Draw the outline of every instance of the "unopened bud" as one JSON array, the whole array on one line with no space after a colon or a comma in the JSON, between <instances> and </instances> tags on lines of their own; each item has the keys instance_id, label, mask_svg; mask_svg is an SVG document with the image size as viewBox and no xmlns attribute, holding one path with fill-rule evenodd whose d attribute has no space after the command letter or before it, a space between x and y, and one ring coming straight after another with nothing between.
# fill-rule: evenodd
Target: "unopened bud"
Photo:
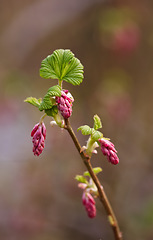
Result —
<instances>
[{"instance_id":1,"label":"unopened bud","mask_svg":"<svg viewBox=\"0 0 153 240\"><path fill-rule=\"evenodd\" d=\"M56 101L58 109L63 117L66 119L70 117L72 113L72 103L74 100L72 96L68 91L69 90L63 90L62 93L61 97L56 97Z\"/></svg>"},{"instance_id":2,"label":"unopened bud","mask_svg":"<svg viewBox=\"0 0 153 240\"><path fill-rule=\"evenodd\" d=\"M33 151L34 155L39 156L42 152L44 148L44 141L46 137L46 128L44 123L43 122L41 123L37 123L34 127L31 133L31 137L33 137L32 141L33 143Z\"/></svg>"},{"instance_id":3,"label":"unopened bud","mask_svg":"<svg viewBox=\"0 0 153 240\"><path fill-rule=\"evenodd\" d=\"M88 192L84 191L82 197L82 202L85 207L86 211L87 211L88 217L93 218L96 216L96 212L95 201L91 194Z\"/></svg>"},{"instance_id":4,"label":"unopened bud","mask_svg":"<svg viewBox=\"0 0 153 240\"><path fill-rule=\"evenodd\" d=\"M101 145L101 150L103 154L107 156L108 161L115 165L119 163L119 159L116 153L117 153L116 148L115 150L114 144L109 141L109 140L103 138L98 140Z\"/></svg>"}]
</instances>

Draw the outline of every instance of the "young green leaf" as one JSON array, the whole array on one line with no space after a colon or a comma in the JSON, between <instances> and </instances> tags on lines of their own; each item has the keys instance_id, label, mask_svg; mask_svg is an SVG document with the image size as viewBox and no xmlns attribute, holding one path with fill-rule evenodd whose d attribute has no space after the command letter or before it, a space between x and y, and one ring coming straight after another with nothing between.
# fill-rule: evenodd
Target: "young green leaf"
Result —
<instances>
[{"instance_id":1,"label":"young green leaf","mask_svg":"<svg viewBox=\"0 0 153 240\"><path fill-rule=\"evenodd\" d=\"M83 183L87 183L86 177L85 179L82 175L76 175L75 179L80 182Z\"/></svg>"},{"instance_id":2,"label":"young green leaf","mask_svg":"<svg viewBox=\"0 0 153 240\"><path fill-rule=\"evenodd\" d=\"M25 99L24 102L27 102L33 105L34 106L39 107L42 101L41 97L40 99L38 99L33 97L29 97Z\"/></svg>"},{"instance_id":3,"label":"young green leaf","mask_svg":"<svg viewBox=\"0 0 153 240\"><path fill-rule=\"evenodd\" d=\"M90 135L92 133L92 129L87 125L83 125L85 126L81 126L76 130L79 131L80 130L81 131L83 135Z\"/></svg>"},{"instance_id":4,"label":"young green leaf","mask_svg":"<svg viewBox=\"0 0 153 240\"><path fill-rule=\"evenodd\" d=\"M103 134L100 132L94 129L92 129L91 138L95 141L99 141L97 140L103 137Z\"/></svg>"},{"instance_id":5,"label":"young green leaf","mask_svg":"<svg viewBox=\"0 0 153 240\"><path fill-rule=\"evenodd\" d=\"M61 95L61 87L59 85L55 85L51 87L48 89L48 90L46 95L44 96L48 96L51 97L56 96L60 97Z\"/></svg>"},{"instance_id":6,"label":"young green leaf","mask_svg":"<svg viewBox=\"0 0 153 240\"><path fill-rule=\"evenodd\" d=\"M93 170L96 175L101 172L102 172L102 168L100 167L97 167L93 168Z\"/></svg>"},{"instance_id":7,"label":"young green leaf","mask_svg":"<svg viewBox=\"0 0 153 240\"><path fill-rule=\"evenodd\" d=\"M49 78L53 79L57 79L61 81L63 80L74 85L78 85L82 82L83 78L83 66L80 62L80 60L73 56L75 55L69 50L58 49L53 52L54 53L50 55L43 60L41 64L40 72L40 76L46 79L50 79Z\"/></svg>"},{"instance_id":8,"label":"young green leaf","mask_svg":"<svg viewBox=\"0 0 153 240\"><path fill-rule=\"evenodd\" d=\"M91 177L89 172L87 171L85 171L83 175L86 176L87 176Z\"/></svg>"},{"instance_id":9,"label":"young green leaf","mask_svg":"<svg viewBox=\"0 0 153 240\"><path fill-rule=\"evenodd\" d=\"M58 113L58 109L57 106L54 105L51 109L46 109L45 112L48 116L52 116L53 117Z\"/></svg>"},{"instance_id":10,"label":"young green leaf","mask_svg":"<svg viewBox=\"0 0 153 240\"><path fill-rule=\"evenodd\" d=\"M96 168L93 168L93 171L96 175L102 171L102 168L98 167L94 167ZM87 171L85 171L83 175L85 176L89 176L90 178L90 173Z\"/></svg>"},{"instance_id":11,"label":"young green leaf","mask_svg":"<svg viewBox=\"0 0 153 240\"><path fill-rule=\"evenodd\" d=\"M43 99L42 103L40 104L39 109L40 111L44 110L51 109L53 105L53 99L50 98L57 96L59 96L60 98L61 94L61 87L59 85L55 85L55 86L49 88L46 94Z\"/></svg>"},{"instance_id":12,"label":"young green leaf","mask_svg":"<svg viewBox=\"0 0 153 240\"><path fill-rule=\"evenodd\" d=\"M100 119L98 115L94 115L94 129L96 130L100 128L102 128L102 124Z\"/></svg>"},{"instance_id":13,"label":"young green leaf","mask_svg":"<svg viewBox=\"0 0 153 240\"><path fill-rule=\"evenodd\" d=\"M51 109L53 105L52 101L50 97L44 97L42 102L39 107L40 112L41 111L49 109Z\"/></svg>"}]
</instances>

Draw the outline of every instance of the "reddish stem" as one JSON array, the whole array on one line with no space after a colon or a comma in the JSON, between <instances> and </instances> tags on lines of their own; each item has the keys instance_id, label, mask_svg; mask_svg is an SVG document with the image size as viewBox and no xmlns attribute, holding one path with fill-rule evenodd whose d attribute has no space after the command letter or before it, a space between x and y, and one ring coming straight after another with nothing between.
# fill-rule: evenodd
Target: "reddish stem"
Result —
<instances>
[{"instance_id":1,"label":"reddish stem","mask_svg":"<svg viewBox=\"0 0 153 240\"><path fill-rule=\"evenodd\" d=\"M65 129L67 130L71 137L82 159L92 179L97 187L99 195L99 198L103 205L105 209L108 216L109 221L114 233L115 240L122 240L122 234L119 227L116 217L110 203L102 186L98 178L93 171L93 169L90 161L91 157L88 156L88 155L81 151L81 146L72 128L68 119L65 119Z\"/></svg>"}]
</instances>

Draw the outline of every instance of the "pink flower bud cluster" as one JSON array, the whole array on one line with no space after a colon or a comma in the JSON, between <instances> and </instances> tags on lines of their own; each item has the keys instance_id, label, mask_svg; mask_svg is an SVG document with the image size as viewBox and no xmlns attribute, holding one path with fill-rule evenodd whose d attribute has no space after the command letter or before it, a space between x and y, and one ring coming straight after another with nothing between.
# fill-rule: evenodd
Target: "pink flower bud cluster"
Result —
<instances>
[{"instance_id":1,"label":"pink flower bud cluster","mask_svg":"<svg viewBox=\"0 0 153 240\"><path fill-rule=\"evenodd\" d=\"M96 216L96 210L95 201L91 194L89 192L85 191L84 190L82 197L82 202L85 207L86 211L87 211L88 217L93 218Z\"/></svg>"},{"instance_id":2,"label":"pink flower bud cluster","mask_svg":"<svg viewBox=\"0 0 153 240\"><path fill-rule=\"evenodd\" d=\"M70 117L72 113L72 102L75 100L67 95L69 94L68 90L63 90L62 93L61 97L56 97L56 101L58 109L63 117L66 119Z\"/></svg>"},{"instance_id":3,"label":"pink flower bud cluster","mask_svg":"<svg viewBox=\"0 0 153 240\"><path fill-rule=\"evenodd\" d=\"M33 145L33 151L34 155L39 156L42 152L44 148L44 141L46 137L46 128L44 123L43 122L41 123L37 123L34 127L31 133L31 137L34 139L32 139Z\"/></svg>"},{"instance_id":4,"label":"pink flower bud cluster","mask_svg":"<svg viewBox=\"0 0 153 240\"><path fill-rule=\"evenodd\" d=\"M116 153L117 153L116 148L115 150L114 144L109 141L110 140L104 139L103 138L98 140L101 145L101 150L103 154L107 156L108 161L115 165L119 163L119 159Z\"/></svg>"}]
</instances>

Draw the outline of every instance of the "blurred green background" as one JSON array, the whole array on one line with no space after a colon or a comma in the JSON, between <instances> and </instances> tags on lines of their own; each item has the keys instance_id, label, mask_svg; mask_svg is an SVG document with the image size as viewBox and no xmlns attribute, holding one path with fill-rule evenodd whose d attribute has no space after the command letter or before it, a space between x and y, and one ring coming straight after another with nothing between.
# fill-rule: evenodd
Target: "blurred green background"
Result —
<instances>
[{"instance_id":1,"label":"blurred green background","mask_svg":"<svg viewBox=\"0 0 153 240\"><path fill-rule=\"evenodd\" d=\"M94 239L113 240L113 234L108 222L105 212L101 205L97 200L97 217L92 220L88 218L81 202L81 192L74 178L76 174L81 174L85 169L77 151L67 133L49 125L50 119L46 117L47 135L46 146L41 156L37 158L33 155L30 133L35 123L39 121L41 114L37 109L23 101L27 96L42 97L50 86L56 84L56 80L44 80L39 77L40 62L57 48L71 49L84 66L85 76L83 83L76 87L65 83L64 88L69 89L74 97L73 112L71 123L75 131L81 124L93 125L93 114L98 114L102 119L104 136L111 138L117 149L121 164L114 166L110 165L99 150L98 156L93 156L92 165L103 167L103 171L99 176L117 216L125 240L153 240L153 149L152 145L153 127L153 113L152 109L153 95L153 1L123 0L29 0L1 1L0 16L0 156L0 239L7 240L35 240ZM77 133L81 145L85 145L87 137Z\"/></svg>"}]
</instances>

